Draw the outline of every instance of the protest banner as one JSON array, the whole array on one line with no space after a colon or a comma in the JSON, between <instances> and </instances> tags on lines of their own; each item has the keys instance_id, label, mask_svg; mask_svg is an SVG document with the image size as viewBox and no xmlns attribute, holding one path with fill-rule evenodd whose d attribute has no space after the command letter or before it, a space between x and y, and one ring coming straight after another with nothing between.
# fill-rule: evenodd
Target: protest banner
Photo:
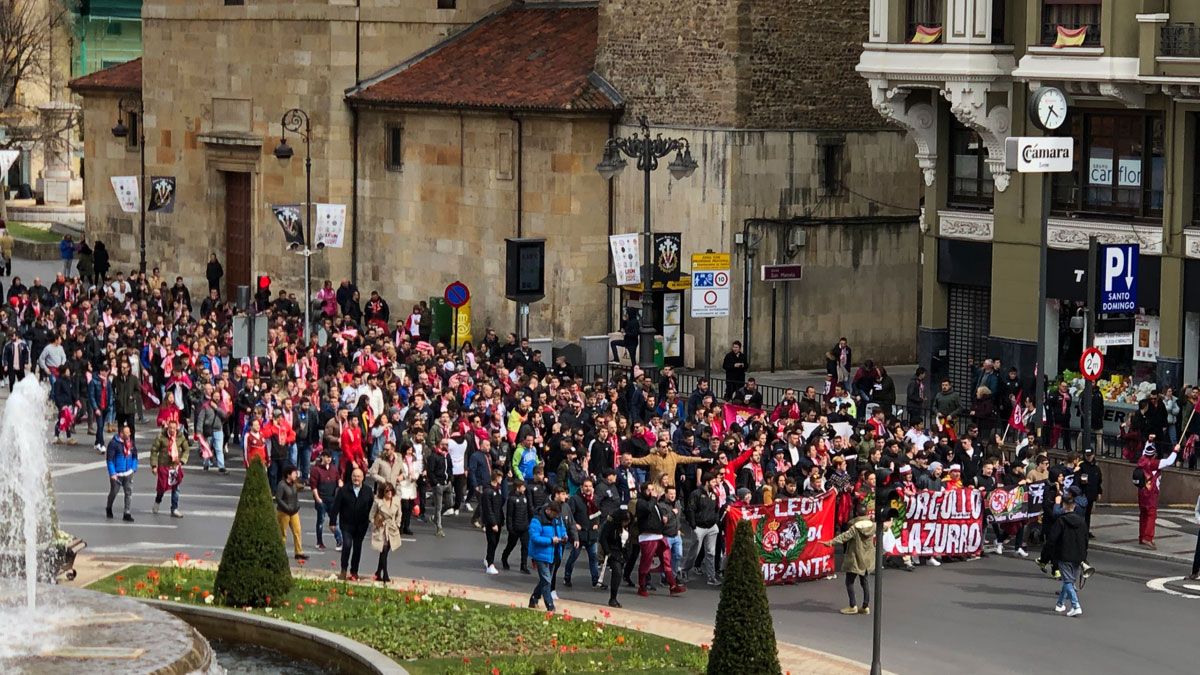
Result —
<instances>
[{"instance_id":1,"label":"protest banner","mask_svg":"<svg viewBox=\"0 0 1200 675\"><path fill-rule=\"evenodd\" d=\"M848 440L851 436L853 432L853 428L850 423L842 422L830 424L836 435ZM819 425L817 422L801 422L802 439L808 439Z\"/></svg>"},{"instance_id":2,"label":"protest banner","mask_svg":"<svg viewBox=\"0 0 1200 675\"><path fill-rule=\"evenodd\" d=\"M918 490L891 504L898 512L888 536L883 537L886 553L890 555L909 555L925 557L936 557L977 554L982 551L983 519L982 491L970 487L940 491Z\"/></svg>"},{"instance_id":3,"label":"protest banner","mask_svg":"<svg viewBox=\"0 0 1200 675\"><path fill-rule=\"evenodd\" d=\"M731 548L737 520L749 520L753 526L755 544L758 549L764 580L767 585L785 584L820 578L835 572L833 550L819 543L836 535L834 522L835 492L831 490L816 497L781 500L770 504L745 506L731 505L727 513L726 550Z\"/></svg>"},{"instance_id":4,"label":"protest banner","mask_svg":"<svg viewBox=\"0 0 1200 675\"><path fill-rule=\"evenodd\" d=\"M1000 523L1017 522L1038 517L1040 509L1031 509L1031 500L1029 487L1021 484L1008 489L1000 488L994 489L988 496L988 510L995 522Z\"/></svg>"}]
</instances>

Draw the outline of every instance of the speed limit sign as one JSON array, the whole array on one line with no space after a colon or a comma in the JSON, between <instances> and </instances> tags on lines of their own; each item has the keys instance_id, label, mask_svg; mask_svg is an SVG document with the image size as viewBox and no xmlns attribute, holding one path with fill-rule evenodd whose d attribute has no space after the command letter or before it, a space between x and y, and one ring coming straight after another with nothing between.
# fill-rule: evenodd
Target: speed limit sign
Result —
<instances>
[{"instance_id":1,"label":"speed limit sign","mask_svg":"<svg viewBox=\"0 0 1200 675\"><path fill-rule=\"evenodd\" d=\"M1083 377L1088 380L1093 382L1099 379L1104 367L1104 358L1099 349L1092 347L1083 351L1080 361L1080 370Z\"/></svg>"}]
</instances>

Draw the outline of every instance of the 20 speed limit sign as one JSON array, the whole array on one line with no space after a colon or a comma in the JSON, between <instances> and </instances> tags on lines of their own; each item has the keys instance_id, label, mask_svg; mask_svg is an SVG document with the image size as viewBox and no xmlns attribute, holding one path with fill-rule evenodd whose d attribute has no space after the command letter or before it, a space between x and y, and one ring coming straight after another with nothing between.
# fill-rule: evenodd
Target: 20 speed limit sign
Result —
<instances>
[{"instance_id":1,"label":"20 speed limit sign","mask_svg":"<svg viewBox=\"0 0 1200 675\"><path fill-rule=\"evenodd\" d=\"M1092 347L1083 351L1080 361L1080 370L1083 377L1088 380L1093 382L1099 379L1104 367L1104 358L1099 349Z\"/></svg>"}]
</instances>

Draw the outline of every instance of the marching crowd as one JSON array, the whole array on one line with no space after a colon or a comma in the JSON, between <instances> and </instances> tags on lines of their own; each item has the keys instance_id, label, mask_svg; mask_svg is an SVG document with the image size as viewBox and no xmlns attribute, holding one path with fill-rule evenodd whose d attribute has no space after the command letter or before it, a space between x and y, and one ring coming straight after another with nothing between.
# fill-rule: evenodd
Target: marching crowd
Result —
<instances>
[{"instance_id":1,"label":"marching crowd","mask_svg":"<svg viewBox=\"0 0 1200 675\"><path fill-rule=\"evenodd\" d=\"M0 320L6 335L0 355L10 386L29 369L47 382L57 411L56 438L73 444L80 430L106 459L110 488L105 515L113 519L115 498L123 493L123 519L132 522L131 491L142 458L133 431L146 424L159 430L147 454L155 492L154 514L167 497L171 517L184 517L185 471L225 471L231 450L240 449L243 463L259 459L267 466L283 538L291 531L294 556L303 559L300 495L311 494L315 547L339 549L341 575L357 580L365 543L379 554L373 579L389 581L388 554L417 529L444 537L444 518L467 516L485 534L481 570L491 575L512 568L537 577L529 605L553 609L559 587L579 583L607 589L613 607L623 582L644 597L661 587L671 595L685 593L688 581L721 584L727 508L835 491L838 536L829 543L846 545L844 567L853 613L868 613L869 596L856 607L852 583L873 570L873 522L880 480L892 494L970 486L984 489L1041 483L1045 513L1031 528L1053 545L1043 546L1040 561L1065 581L1061 601L1080 611L1071 587L1086 556L1087 523L1104 488L1093 452L1053 461L1031 434L1015 452L1005 453L995 426L971 422L960 436L900 407L869 400L887 374L866 361L871 383L850 375L850 350L845 338L831 351L831 381L824 389L787 390L778 404L764 407L753 378L738 377L720 394L707 379L685 392L669 366L650 377L637 368L612 367L590 379L560 358L548 364L525 340L488 329L480 342L452 350L433 336L432 313L424 302L396 314L374 290L365 301L351 281L325 282L314 298L314 328L305 336L302 307L296 295L260 286L251 302L269 317L268 352L251 358L231 358L233 306L219 293L221 270L214 256L209 266L209 287L199 304L179 276L171 283L158 272L100 272L92 264L77 277L67 264L50 284L12 278ZM1022 522L990 526L990 553L1024 556L1030 527ZM944 380L926 406L949 416L971 410L960 403L951 411L953 388ZM1150 440L1146 479L1156 490L1162 466ZM731 423L724 408L727 399L751 409L750 415ZM888 563L907 569L940 561L898 556ZM738 370L739 344L724 364ZM575 571L586 556L586 578Z\"/></svg>"}]
</instances>

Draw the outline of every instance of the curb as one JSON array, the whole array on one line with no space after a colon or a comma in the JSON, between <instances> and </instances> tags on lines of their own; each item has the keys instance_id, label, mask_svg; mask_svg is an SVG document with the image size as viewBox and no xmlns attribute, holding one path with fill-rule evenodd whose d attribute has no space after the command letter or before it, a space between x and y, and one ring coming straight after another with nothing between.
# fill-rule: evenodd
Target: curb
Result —
<instances>
[{"instance_id":1,"label":"curb","mask_svg":"<svg viewBox=\"0 0 1200 675\"><path fill-rule=\"evenodd\" d=\"M1182 565L1189 565L1190 561L1182 557L1150 550L1148 549L1134 549L1113 544L1102 543L1092 539L1089 543L1089 549L1110 553L1121 554L1141 558L1174 563Z\"/></svg>"}]
</instances>

